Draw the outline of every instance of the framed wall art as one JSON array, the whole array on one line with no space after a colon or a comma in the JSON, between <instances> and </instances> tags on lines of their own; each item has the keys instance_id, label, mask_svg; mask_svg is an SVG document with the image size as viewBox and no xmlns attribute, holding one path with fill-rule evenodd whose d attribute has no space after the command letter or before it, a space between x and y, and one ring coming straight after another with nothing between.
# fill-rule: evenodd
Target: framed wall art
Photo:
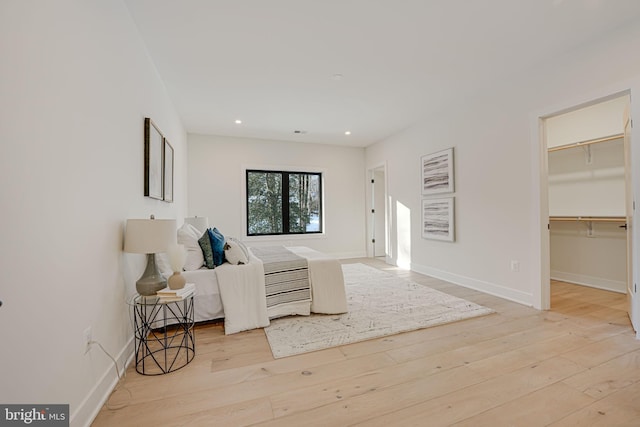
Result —
<instances>
[{"instance_id":1,"label":"framed wall art","mask_svg":"<svg viewBox=\"0 0 640 427\"><path fill-rule=\"evenodd\" d=\"M173 148L166 138L164 140L164 155L163 184L163 199L167 202L173 202L173 190L174 152Z\"/></svg>"},{"instance_id":2,"label":"framed wall art","mask_svg":"<svg viewBox=\"0 0 640 427\"><path fill-rule=\"evenodd\" d=\"M422 237L426 239L432 239L454 242L454 197L444 198L422 199Z\"/></svg>"},{"instance_id":3,"label":"framed wall art","mask_svg":"<svg viewBox=\"0 0 640 427\"><path fill-rule=\"evenodd\" d=\"M167 202L173 202L174 198L174 151L173 147L150 118L145 118L144 125L144 196L159 200L163 200Z\"/></svg>"},{"instance_id":4,"label":"framed wall art","mask_svg":"<svg viewBox=\"0 0 640 427\"><path fill-rule=\"evenodd\" d=\"M452 147L438 152L422 156L421 159L422 194L425 195L454 192L454 151Z\"/></svg>"},{"instance_id":5,"label":"framed wall art","mask_svg":"<svg viewBox=\"0 0 640 427\"><path fill-rule=\"evenodd\" d=\"M159 200L163 200L163 161L164 139L162 134L150 118L145 118L144 127L144 196Z\"/></svg>"}]
</instances>

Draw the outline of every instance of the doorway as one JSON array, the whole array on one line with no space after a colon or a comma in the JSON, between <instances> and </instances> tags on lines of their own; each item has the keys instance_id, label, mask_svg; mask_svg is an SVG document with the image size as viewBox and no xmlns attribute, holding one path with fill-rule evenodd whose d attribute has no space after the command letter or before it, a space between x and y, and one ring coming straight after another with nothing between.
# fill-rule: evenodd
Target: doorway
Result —
<instances>
[{"instance_id":1,"label":"doorway","mask_svg":"<svg viewBox=\"0 0 640 427\"><path fill-rule=\"evenodd\" d=\"M542 118L542 132L546 154L546 187L542 194L546 194L548 214L548 244L546 256L547 282L549 287L563 283L578 285L571 288L574 295L581 293L585 296L593 293L587 289L596 289L626 295L632 278L631 233L632 214L629 208L633 202L631 189L629 140L625 138L624 116L629 107L629 95L612 97ZM547 287L546 295L554 294ZM552 310L554 301L550 300Z\"/></svg>"},{"instance_id":2,"label":"doorway","mask_svg":"<svg viewBox=\"0 0 640 427\"><path fill-rule=\"evenodd\" d=\"M371 216L370 237L371 251L372 257L387 257L387 220L386 197L386 169L384 165L375 168L371 170Z\"/></svg>"}]
</instances>

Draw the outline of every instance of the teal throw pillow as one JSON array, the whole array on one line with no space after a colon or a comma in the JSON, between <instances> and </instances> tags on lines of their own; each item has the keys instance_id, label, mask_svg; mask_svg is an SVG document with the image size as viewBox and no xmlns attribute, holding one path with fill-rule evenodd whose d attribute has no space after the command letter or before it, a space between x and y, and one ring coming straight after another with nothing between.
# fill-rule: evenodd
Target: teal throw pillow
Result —
<instances>
[{"instance_id":1,"label":"teal throw pillow","mask_svg":"<svg viewBox=\"0 0 640 427\"><path fill-rule=\"evenodd\" d=\"M215 268L214 257L210 239L208 231L207 231L198 239L198 243L201 247L204 259L204 263L205 267L211 269Z\"/></svg>"},{"instance_id":2,"label":"teal throw pillow","mask_svg":"<svg viewBox=\"0 0 640 427\"><path fill-rule=\"evenodd\" d=\"M209 237L213 253L213 260L215 267L224 263L224 249L225 239L221 232L215 227L207 230Z\"/></svg>"}]
</instances>

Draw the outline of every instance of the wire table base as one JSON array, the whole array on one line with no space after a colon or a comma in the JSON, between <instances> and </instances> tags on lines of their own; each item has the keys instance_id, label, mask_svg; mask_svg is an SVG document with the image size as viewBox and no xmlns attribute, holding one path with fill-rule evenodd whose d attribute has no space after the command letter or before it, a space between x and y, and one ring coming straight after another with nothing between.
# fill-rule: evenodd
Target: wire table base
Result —
<instances>
[{"instance_id":1,"label":"wire table base","mask_svg":"<svg viewBox=\"0 0 640 427\"><path fill-rule=\"evenodd\" d=\"M137 295L132 299L131 303L134 313L135 355L137 372L144 375L160 375L175 371L185 366L192 361L195 355L194 312L193 295L188 296L184 300L168 302L162 301L155 296L147 297Z\"/></svg>"}]
</instances>

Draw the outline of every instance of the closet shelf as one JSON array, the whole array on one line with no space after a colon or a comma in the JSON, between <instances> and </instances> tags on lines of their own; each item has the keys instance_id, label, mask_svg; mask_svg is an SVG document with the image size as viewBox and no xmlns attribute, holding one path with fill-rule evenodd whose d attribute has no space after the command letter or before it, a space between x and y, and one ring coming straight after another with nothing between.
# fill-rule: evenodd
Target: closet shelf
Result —
<instances>
[{"instance_id":1,"label":"closet shelf","mask_svg":"<svg viewBox=\"0 0 640 427\"><path fill-rule=\"evenodd\" d=\"M554 147L548 148L548 152L552 152L562 150L578 147L584 146L588 146L593 144L612 141L620 139L624 137L624 133L619 133L621 134L617 134L605 137L568 144Z\"/></svg>"},{"instance_id":2,"label":"closet shelf","mask_svg":"<svg viewBox=\"0 0 640 427\"><path fill-rule=\"evenodd\" d=\"M626 223L626 217L622 216L549 216L550 221L557 221L574 222L578 221L593 222L617 222Z\"/></svg>"}]
</instances>

